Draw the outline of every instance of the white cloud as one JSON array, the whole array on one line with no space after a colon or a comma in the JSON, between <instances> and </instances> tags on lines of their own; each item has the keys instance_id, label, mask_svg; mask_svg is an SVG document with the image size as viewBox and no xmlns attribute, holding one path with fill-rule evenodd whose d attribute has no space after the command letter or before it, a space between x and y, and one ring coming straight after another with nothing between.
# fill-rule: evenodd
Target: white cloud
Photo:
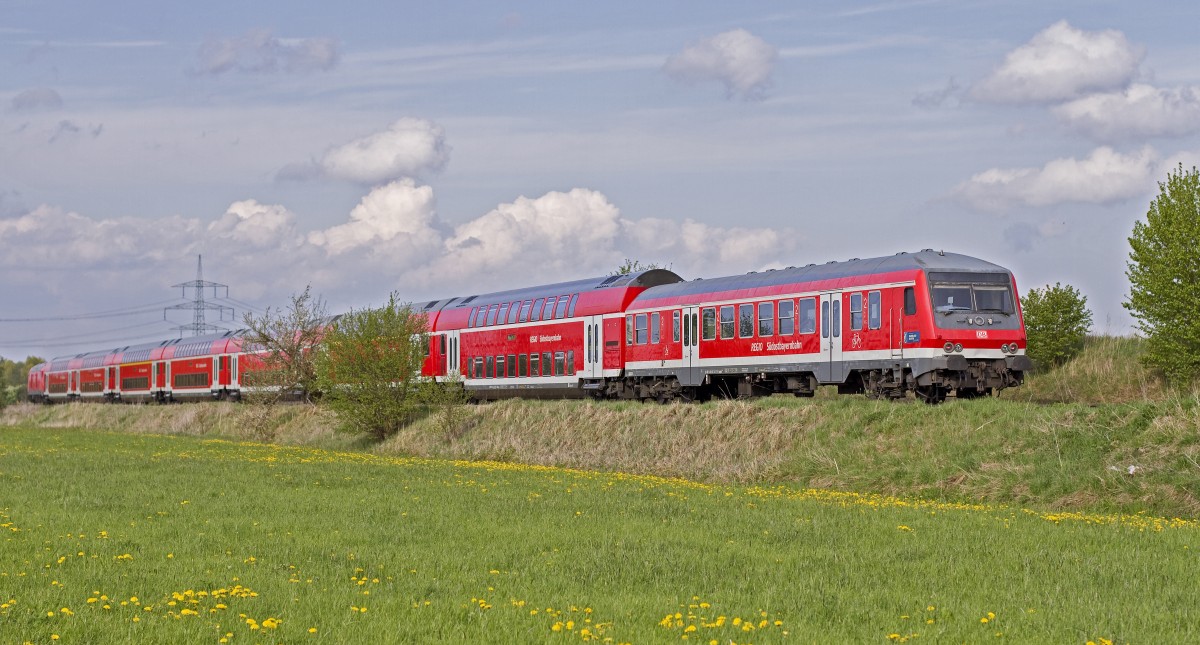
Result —
<instances>
[{"instance_id":1,"label":"white cloud","mask_svg":"<svg viewBox=\"0 0 1200 645\"><path fill-rule=\"evenodd\" d=\"M1200 87L1158 88L1143 84L1134 84L1122 91L1089 95L1053 108L1054 114L1070 127L1091 137L1105 141L1116 141L1147 137L1181 136L1200 130Z\"/></svg>"},{"instance_id":2,"label":"white cloud","mask_svg":"<svg viewBox=\"0 0 1200 645\"><path fill-rule=\"evenodd\" d=\"M260 29L250 31L238 37L207 40L200 46L194 71L199 74L218 75L233 71L256 73L329 71L337 64L340 56L337 41L327 38L287 39L276 38L270 30Z\"/></svg>"},{"instance_id":3,"label":"white cloud","mask_svg":"<svg viewBox=\"0 0 1200 645\"><path fill-rule=\"evenodd\" d=\"M752 98L760 95L769 85L772 68L778 57L777 49L744 29L735 29L691 44L678 54L672 56L666 61L663 70L672 77L688 83L715 81L723 83L729 96L739 95L745 98Z\"/></svg>"},{"instance_id":4,"label":"white cloud","mask_svg":"<svg viewBox=\"0 0 1200 645\"><path fill-rule=\"evenodd\" d=\"M280 305L307 285L326 298L332 312L379 303L392 289L415 301L558 282L610 273L625 257L667 264L683 276L711 276L792 263L790 256L799 238L791 232L741 228L723 228L697 222L625 218L601 192L581 188L512 200L445 234L436 214L432 189L405 178L371 190L339 225L302 231L294 214L282 205L245 200L232 203L223 214L209 219L174 216L151 220L128 217L96 219L46 205L0 222L0 268L11 284L36 283L43 315L131 307L173 295L168 285L191 278L197 254L203 254L206 279L229 284L231 297L264 305ZM140 320L114 321L112 327L132 324L131 331L116 330L106 341L82 342L74 351L99 348L109 343L174 336L156 308L149 307ZM10 338L46 338L54 335L32 325L25 329L9 329ZM106 327L84 322L76 330L83 339Z\"/></svg>"},{"instance_id":5,"label":"white cloud","mask_svg":"<svg viewBox=\"0 0 1200 645\"><path fill-rule=\"evenodd\" d=\"M319 164L322 174L332 177L367 184L375 184L405 176L443 169L449 159L450 147L445 143L444 130L429 120L405 117L396 121L386 130L363 137L333 148L326 152Z\"/></svg>"},{"instance_id":6,"label":"white cloud","mask_svg":"<svg viewBox=\"0 0 1200 645\"><path fill-rule=\"evenodd\" d=\"M953 196L976 210L997 212L1020 206L1045 206L1067 202L1112 203L1144 194L1152 188L1160 166L1155 151L1147 146L1138 152L1124 156L1108 147L1096 148L1086 159L1063 158L1050 161L1041 168L994 168L975 175L955 188Z\"/></svg>"},{"instance_id":7,"label":"white cloud","mask_svg":"<svg viewBox=\"0 0 1200 645\"><path fill-rule=\"evenodd\" d=\"M222 217L208 225L207 230L210 235L233 244L244 245L254 249L276 248L281 246L294 247L296 239L295 224L295 216L283 206L261 204L254 200L245 200L233 203Z\"/></svg>"},{"instance_id":8,"label":"white cloud","mask_svg":"<svg viewBox=\"0 0 1200 645\"><path fill-rule=\"evenodd\" d=\"M1050 103L1073 99L1090 92L1115 90L1126 87L1134 78L1145 53L1143 48L1131 45L1120 31L1087 32L1074 28L1064 20L1057 22L1036 35L1027 43L1010 52L1002 65L969 90L969 97L980 102L1007 103Z\"/></svg>"},{"instance_id":9,"label":"white cloud","mask_svg":"<svg viewBox=\"0 0 1200 645\"><path fill-rule=\"evenodd\" d=\"M11 109L16 112L50 111L60 109L64 103L58 92L50 88L31 88L18 93L11 100Z\"/></svg>"},{"instance_id":10,"label":"white cloud","mask_svg":"<svg viewBox=\"0 0 1200 645\"><path fill-rule=\"evenodd\" d=\"M355 249L390 249L389 257L402 253L402 261L411 262L413 255L428 256L440 247L441 237L435 227L436 215L433 191L430 186L417 186L412 179L402 179L372 190L350 213L349 221L322 231L308 233L307 242L323 249L330 255L339 255Z\"/></svg>"}]
</instances>

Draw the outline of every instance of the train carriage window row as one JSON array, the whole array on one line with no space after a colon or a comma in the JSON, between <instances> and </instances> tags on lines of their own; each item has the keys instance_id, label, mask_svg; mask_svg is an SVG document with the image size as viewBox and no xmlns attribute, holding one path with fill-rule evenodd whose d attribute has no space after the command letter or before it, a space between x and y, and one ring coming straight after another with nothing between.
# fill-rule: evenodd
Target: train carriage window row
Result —
<instances>
[{"instance_id":1,"label":"train carriage window row","mask_svg":"<svg viewBox=\"0 0 1200 645\"><path fill-rule=\"evenodd\" d=\"M484 357L467 357L465 361L468 378L497 378L571 376L576 374L576 359L574 349L563 352L554 352L500 355Z\"/></svg>"},{"instance_id":2,"label":"train carriage window row","mask_svg":"<svg viewBox=\"0 0 1200 645\"><path fill-rule=\"evenodd\" d=\"M499 325L562 319L574 317L579 293L532 300L518 300L511 302L477 306L468 315L467 327L472 328Z\"/></svg>"}]
</instances>

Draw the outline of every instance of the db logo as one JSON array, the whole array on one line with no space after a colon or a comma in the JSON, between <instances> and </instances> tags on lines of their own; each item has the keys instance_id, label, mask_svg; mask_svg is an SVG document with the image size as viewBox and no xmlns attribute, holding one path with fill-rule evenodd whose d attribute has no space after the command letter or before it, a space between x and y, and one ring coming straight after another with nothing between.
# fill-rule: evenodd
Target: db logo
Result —
<instances>
[{"instance_id":1,"label":"db logo","mask_svg":"<svg viewBox=\"0 0 1200 645\"><path fill-rule=\"evenodd\" d=\"M976 337L979 339L986 339L988 338L988 334L987 330L977 330L976 333Z\"/></svg>"}]
</instances>

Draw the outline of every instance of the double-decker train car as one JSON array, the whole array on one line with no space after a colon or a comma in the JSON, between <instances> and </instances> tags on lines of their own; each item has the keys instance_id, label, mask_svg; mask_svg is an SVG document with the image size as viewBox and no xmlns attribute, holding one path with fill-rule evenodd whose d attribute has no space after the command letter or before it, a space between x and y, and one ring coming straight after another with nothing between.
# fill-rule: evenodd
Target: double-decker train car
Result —
<instances>
[{"instance_id":1,"label":"double-decker train car","mask_svg":"<svg viewBox=\"0 0 1200 645\"><path fill-rule=\"evenodd\" d=\"M1020 384L1031 364L1025 355L1025 335L1015 280L1008 269L967 255L928 251L691 281L662 269L431 301L415 308L427 316L428 345L421 375L439 379L458 378L474 399L513 397L585 397L669 401L790 393L810 397L820 385L835 385L839 392L900 399L910 392L930 403L942 402L949 393L968 399ZM240 397L248 388L247 375L263 367L259 355L244 345L241 330L208 336L164 341L58 358L31 369L28 382L29 400L50 402L70 400L155 401Z\"/></svg>"},{"instance_id":2,"label":"double-decker train car","mask_svg":"<svg viewBox=\"0 0 1200 645\"><path fill-rule=\"evenodd\" d=\"M430 316L430 357L422 370L425 376L442 377L456 369L474 398L485 399L510 396L563 398L604 391L606 380L620 377L623 371L623 345L620 340L625 308L641 293L650 287L682 281L678 275L667 270L655 269L635 273L554 284L427 303L423 309Z\"/></svg>"},{"instance_id":3,"label":"double-decker train car","mask_svg":"<svg viewBox=\"0 0 1200 645\"><path fill-rule=\"evenodd\" d=\"M31 369L27 383L28 399L35 402L62 402L75 400L132 401L163 401L240 397L246 368L239 331L184 339L173 339L57 358Z\"/></svg>"}]
</instances>

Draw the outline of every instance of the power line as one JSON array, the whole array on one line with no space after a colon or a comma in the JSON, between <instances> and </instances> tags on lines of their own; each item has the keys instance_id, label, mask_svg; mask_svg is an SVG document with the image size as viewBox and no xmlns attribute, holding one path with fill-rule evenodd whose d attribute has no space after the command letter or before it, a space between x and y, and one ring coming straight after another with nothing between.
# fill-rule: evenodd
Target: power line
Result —
<instances>
[{"instance_id":1,"label":"power line","mask_svg":"<svg viewBox=\"0 0 1200 645\"><path fill-rule=\"evenodd\" d=\"M0 318L0 323L70 321L79 320L122 317L156 312L160 311L159 306L164 303L175 302L175 298L144 305L139 305L134 308L109 310L95 313L79 314L45 317L13 318Z\"/></svg>"},{"instance_id":2,"label":"power line","mask_svg":"<svg viewBox=\"0 0 1200 645\"><path fill-rule=\"evenodd\" d=\"M35 339L29 339L5 340L1 343L6 346L30 346L59 341L65 341L75 339L82 339L82 342L90 342L88 339L92 337L151 326L162 325L164 321L157 320L115 328L68 335L58 335L49 338Z\"/></svg>"},{"instance_id":3,"label":"power line","mask_svg":"<svg viewBox=\"0 0 1200 645\"><path fill-rule=\"evenodd\" d=\"M208 324L205 319L205 311L210 310L216 310L221 321L224 321L224 311L230 311L230 323L237 312L234 308L205 301L205 289L213 288L213 298L217 299L217 289L224 288L228 298L228 285L203 280L202 271L202 256L198 255L196 280L171 286L181 288L184 297L188 288L194 289L192 304L180 304L164 308L163 314L166 321L166 311L174 309L191 309L193 313L193 322L189 325L183 325L173 328L181 333L185 331L191 331L193 336L199 336L207 332L221 331L225 328L216 325Z\"/></svg>"}]
</instances>

